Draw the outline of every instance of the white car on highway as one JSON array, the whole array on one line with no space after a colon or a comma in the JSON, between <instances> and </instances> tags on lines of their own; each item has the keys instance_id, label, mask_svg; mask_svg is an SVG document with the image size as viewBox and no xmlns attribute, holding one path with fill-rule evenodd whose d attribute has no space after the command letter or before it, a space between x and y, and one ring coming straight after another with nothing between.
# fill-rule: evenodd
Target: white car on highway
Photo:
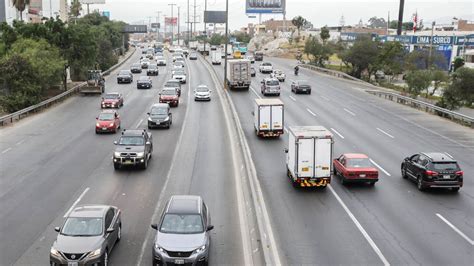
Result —
<instances>
[{"instance_id":1,"label":"white car on highway","mask_svg":"<svg viewBox=\"0 0 474 266\"><path fill-rule=\"evenodd\" d=\"M185 84L186 82L186 74L184 70L185 69L176 69L172 71L172 79L179 80L181 84Z\"/></svg>"},{"instance_id":2,"label":"white car on highway","mask_svg":"<svg viewBox=\"0 0 474 266\"><path fill-rule=\"evenodd\" d=\"M267 62L262 62L264 63L260 64L259 68L259 72L262 73L272 73L273 69L273 67L271 63Z\"/></svg>"},{"instance_id":3,"label":"white car on highway","mask_svg":"<svg viewBox=\"0 0 474 266\"><path fill-rule=\"evenodd\" d=\"M205 85L199 85L194 91L194 95L195 101L203 100L208 101L212 100L211 99L211 90Z\"/></svg>"},{"instance_id":4,"label":"white car on highway","mask_svg":"<svg viewBox=\"0 0 474 266\"><path fill-rule=\"evenodd\" d=\"M159 66L166 66L167 63L165 57L163 56L158 56L155 58L157 62L158 67Z\"/></svg>"},{"instance_id":5,"label":"white car on highway","mask_svg":"<svg viewBox=\"0 0 474 266\"><path fill-rule=\"evenodd\" d=\"M274 69L270 75L271 78L275 78L279 80L280 82L284 82L286 78L286 77L285 73L282 70L276 69L275 70Z\"/></svg>"},{"instance_id":6,"label":"white car on highway","mask_svg":"<svg viewBox=\"0 0 474 266\"><path fill-rule=\"evenodd\" d=\"M180 62L174 62L173 65L173 69L180 69L184 68L184 63Z\"/></svg>"}]
</instances>

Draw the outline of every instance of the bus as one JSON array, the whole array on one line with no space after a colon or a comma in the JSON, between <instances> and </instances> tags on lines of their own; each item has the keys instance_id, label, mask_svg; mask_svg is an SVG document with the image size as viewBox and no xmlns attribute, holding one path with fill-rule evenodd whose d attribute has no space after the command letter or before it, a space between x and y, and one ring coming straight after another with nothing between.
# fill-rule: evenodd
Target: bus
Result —
<instances>
[{"instance_id":1,"label":"bus","mask_svg":"<svg viewBox=\"0 0 474 266\"><path fill-rule=\"evenodd\" d=\"M239 50L243 56L244 55L247 53L248 48L247 48L246 44L239 42L235 42L232 44L233 46L234 51Z\"/></svg>"}]
</instances>

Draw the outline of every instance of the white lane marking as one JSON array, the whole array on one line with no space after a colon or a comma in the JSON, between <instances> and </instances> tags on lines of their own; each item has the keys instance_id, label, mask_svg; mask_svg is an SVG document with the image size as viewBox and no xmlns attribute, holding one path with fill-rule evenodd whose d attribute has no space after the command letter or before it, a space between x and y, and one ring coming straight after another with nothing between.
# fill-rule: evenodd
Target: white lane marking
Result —
<instances>
[{"instance_id":1,"label":"white lane marking","mask_svg":"<svg viewBox=\"0 0 474 266\"><path fill-rule=\"evenodd\" d=\"M437 216L444 222L449 226L457 233L462 237L470 244L474 246L474 240L471 239L455 226L451 223L445 218L440 214L438 213L436 213L436 217Z\"/></svg>"},{"instance_id":2,"label":"white lane marking","mask_svg":"<svg viewBox=\"0 0 474 266\"><path fill-rule=\"evenodd\" d=\"M124 96L127 97L129 96L131 92L129 92Z\"/></svg>"},{"instance_id":3,"label":"white lane marking","mask_svg":"<svg viewBox=\"0 0 474 266\"><path fill-rule=\"evenodd\" d=\"M296 102L297 101L294 97L290 95L289 98Z\"/></svg>"},{"instance_id":4,"label":"white lane marking","mask_svg":"<svg viewBox=\"0 0 474 266\"><path fill-rule=\"evenodd\" d=\"M20 140L20 141L16 143L16 145L20 145L27 139L22 139L24 140Z\"/></svg>"},{"instance_id":5,"label":"white lane marking","mask_svg":"<svg viewBox=\"0 0 474 266\"><path fill-rule=\"evenodd\" d=\"M351 111L345 108L343 108L345 111L353 116L356 116L354 115L356 114Z\"/></svg>"},{"instance_id":6,"label":"white lane marking","mask_svg":"<svg viewBox=\"0 0 474 266\"><path fill-rule=\"evenodd\" d=\"M325 100L328 101L330 101L330 99L322 95L320 97Z\"/></svg>"},{"instance_id":7,"label":"white lane marking","mask_svg":"<svg viewBox=\"0 0 474 266\"><path fill-rule=\"evenodd\" d=\"M344 139L344 136L338 132L338 131L333 128L329 128L334 132L340 137L343 139Z\"/></svg>"},{"instance_id":8,"label":"white lane marking","mask_svg":"<svg viewBox=\"0 0 474 266\"><path fill-rule=\"evenodd\" d=\"M306 110L312 115L316 117L317 115L308 108Z\"/></svg>"},{"instance_id":9,"label":"white lane marking","mask_svg":"<svg viewBox=\"0 0 474 266\"><path fill-rule=\"evenodd\" d=\"M151 223L157 220L159 214L162 207L163 202L166 190L171 176L171 172L174 167L181 145L184 133L187 126L188 114L189 107L191 96L190 98L191 93L187 93L187 107L185 112L183 121L179 137L177 142L175 148L170 166L165 181L161 190L159 198L155 207L155 209L151 219ZM145 250L149 248L148 242L149 236L152 230L149 226L143 242L136 266L141 266L142 262L145 252ZM189 75L188 82L188 91L191 91L191 72L188 68Z\"/></svg>"},{"instance_id":10,"label":"white lane marking","mask_svg":"<svg viewBox=\"0 0 474 266\"><path fill-rule=\"evenodd\" d=\"M250 88L253 93L259 98L263 98L253 89L255 88L250 87L252 88Z\"/></svg>"},{"instance_id":11,"label":"white lane marking","mask_svg":"<svg viewBox=\"0 0 474 266\"><path fill-rule=\"evenodd\" d=\"M446 152L444 153L447 154L449 157L454 158L452 155Z\"/></svg>"},{"instance_id":12,"label":"white lane marking","mask_svg":"<svg viewBox=\"0 0 474 266\"><path fill-rule=\"evenodd\" d=\"M88 186L81 194L73 204L64 215L63 218L66 218L72 211L75 207L80 201L87 192L88 192L90 188Z\"/></svg>"},{"instance_id":13,"label":"white lane marking","mask_svg":"<svg viewBox=\"0 0 474 266\"><path fill-rule=\"evenodd\" d=\"M2 150L2 154L3 154L11 150L13 148L10 147L8 148L3 151Z\"/></svg>"},{"instance_id":14,"label":"white lane marking","mask_svg":"<svg viewBox=\"0 0 474 266\"><path fill-rule=\"evenodd\" d=\"M391 176L391 174L387 172L387 171L374 161L373 160L369 158L370 161L378 168L382 171L388 176Z\"/></svg>"},{"instance_id":15,"label":"white lane marking","mask_svg":"<svg viewBox=\"0 0 474 266\"><path fill-rule=\"evenodd\" d=\"M377 130L391 138L393 138L395 137L390 134L379 128L376 128Z\"/></svg>"},{"instance_id":16,"label":"white lane marking","mask_svg":"<svg viewBox=\"0 0 474 266\"><path fill-rule=\"evenodd\" d=\"M138 128L140 126L144 119L142 119L137 123L136 128Z\"/></svg>"},{"instance_id":17,"label":"white lane marking","mask_svg":"<svg viewBox=\"0 0 474 266\"><path fill-rule=\"evenodd\" d=\"M382 253L381 251L366 231L353 214L339 196L332 187L331 185L327 185L332 193L348 215L367 241L378 256L380 258L384 265L390 265L390 264Z\"/></svg>"}]
</instances>

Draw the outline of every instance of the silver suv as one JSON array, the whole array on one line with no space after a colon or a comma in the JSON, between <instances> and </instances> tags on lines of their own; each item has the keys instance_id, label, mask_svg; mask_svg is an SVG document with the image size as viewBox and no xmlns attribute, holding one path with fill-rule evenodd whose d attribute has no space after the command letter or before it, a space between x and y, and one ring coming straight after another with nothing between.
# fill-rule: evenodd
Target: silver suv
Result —
<instances>
[{"instance_id":1,"label":"silver suv","mask_svg":"<svg viewBox=\"0 0 474 266\"><path fill-rule=\"evenodd\" d=\"M279 96L280 94L280 82L275 78L266 78L261 81L261 93L265 96L270 94L271 95L275 95Z\"/></svg>"}]
</instances>

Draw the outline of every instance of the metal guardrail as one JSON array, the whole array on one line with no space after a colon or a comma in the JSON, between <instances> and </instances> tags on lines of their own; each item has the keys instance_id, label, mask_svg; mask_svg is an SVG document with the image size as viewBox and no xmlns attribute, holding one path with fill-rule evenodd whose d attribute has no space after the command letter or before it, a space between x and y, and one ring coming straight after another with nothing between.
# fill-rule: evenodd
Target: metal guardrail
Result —
<instances>
[{"instance_id":1,"label":"metal guardrail","mask_svg":"<svg viewBox=\"0 0 474 266\"><path fill-rule=\"evenodd\" d=\"M424 111L430 113L446 118L467 126L474 128L474 118L469 116L452 111L432 104L395 93L391 92L376 90L365 90L369 93L386 99Z\"/></svg>"},{"instance_id":2,"label":"metal guardrail","mask_svg":"<svg viewBox=\"0 0 474 266\"><path fill-rule=\"evenodd\" d=\"M10 114L0 117L0 126L3 126L8 123L12 123L21 119L27 116L31 113L34 113L47 108L63 100L77 92L80 88L86 85L86 82L83 82L60 94L39 103L35 105L31 106ZM103 71L103 75L109 75L111 72L119 67L133 55L135 51L135 47L133 52L129 53L124 59L104 72Z\"/></svg>"},{"instance_id":3,"label":"metal guardrail","mask_svg":"<svg viewBox=\"0 0 474 266\"><path fill-rule=\"evenodd\" d=\"M341 78L347 79L353 81L359 82L360 83L364 83L365 85L374 86L374 85L365 81L358 79L343 72L335 70L328 69L307 64L299 64L300 68L301 67L315 71L322 72L322 73L334 76Z\"/></svg>"}]
</instances>

